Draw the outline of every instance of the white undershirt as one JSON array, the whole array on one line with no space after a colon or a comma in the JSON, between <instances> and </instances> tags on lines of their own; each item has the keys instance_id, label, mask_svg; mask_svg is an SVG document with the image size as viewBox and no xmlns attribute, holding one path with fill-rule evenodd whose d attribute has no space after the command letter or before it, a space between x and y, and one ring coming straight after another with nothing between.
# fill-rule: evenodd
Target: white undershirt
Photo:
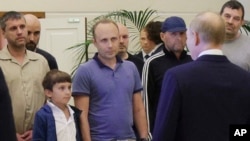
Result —
<instances>
[{"instance_id":1,"label":"white undershirt","mask_svg":"<svg viewBox=\"0 0 250 141\"><path fill-rule=\"evenodd\" d=\"M198 58L199 57L203 55L223 55L223 54L222 50L218 49L211 49L203 51L199 54Z\"/></svg>"},{"instance_id":2,"label":"white undershirt","mask_svg":"<svg viewBox=\"0 0 250 141\"><path fill-rule=\"evenodd\" d=\"M51 108L55 121L56 128L57 140L60 141L76 141L76 128L74 120L74 115L73 117L74 112L70 107L68 104L67 106L70 112L70 116L68 120L67 120L65 115L61 109L60 109L55 105L48 100L47 99L47 103L50 108Z\"/></svg>"}]
</instances>

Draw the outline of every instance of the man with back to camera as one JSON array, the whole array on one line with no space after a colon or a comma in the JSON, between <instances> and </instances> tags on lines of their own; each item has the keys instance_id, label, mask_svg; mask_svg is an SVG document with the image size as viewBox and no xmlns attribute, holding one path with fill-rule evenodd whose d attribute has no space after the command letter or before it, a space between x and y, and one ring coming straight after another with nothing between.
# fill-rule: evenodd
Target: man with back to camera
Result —
<instances>
[{"instance_id":1,"label":"man with back to camera","mask_svg":"<svg viewBox=\"0 0 250 141\"><path fill-rule=\"evenodd\" d=\"M187 53L184 49L186 45L186 24L182 18L175 16L173 16L166 19L162 24L160 36L163 42L163 50L149 58L144 64L143 71L142 79L143 87L143 96L147 115L147 119L149 119L150 127L150 131L153 132L154 123L158 102L161 89L162 81L165 71L175 66L186 63L192 61L191 57Z\"/></svg>"},{"instance_id":2,"label":"man with back to camera","mask_svg":"<svg viewBox=\"0 0 250 141\"><path fill-rule=\"evenodd\" d=\"M243 34L239 31L241 27L244 23L244 17L245 13L243 5L238 1L234 0L231 0L227 2L222 6L220 13L221 16L225 22L225 29L226 31L225 36L225 40L224 44L222 48L223 53L226 55L231 62L239 66L248 71L250 71L250 37Z\"/></svg>"},{"instance_id":3,"label":"man with back to camera","mask_svg":"<svg viewBox=\"0 0 250 141\"><path fill-rule=\"evenodd\" d=\"M221 48L224 42L225 30L225 25L220 15L212 12L204 12L197 15L192 21L187 32L187 45L190 51L192 57L195 61L186 64L180 65L170 69L166 72L163 80L162 89L159 102L153 135L154 141L229 141L230 129L230 125L236 124L245 125L250 123L250 113L249 109L250 105L250 74L238 66L230 62L225 55L223 55Z\"/></svg>"},{"instance_id":4,"label":"man with back to camera","mask_svg":"<svg viewBox=\"0 0 250 141\"><path fill-rule=\"evenodd\" d=\"M58 69L58 66L55 58L49 53L44 50L41 49L37 47L38 43L40 38L41 26L39 19L35 16L31 14L27 14L25 15L24 15L26 22L28 33L28 40L26 44L26 48L31 51L38 53L45 57L48 62L50 69Z\"/></svg>"}]
</instances>

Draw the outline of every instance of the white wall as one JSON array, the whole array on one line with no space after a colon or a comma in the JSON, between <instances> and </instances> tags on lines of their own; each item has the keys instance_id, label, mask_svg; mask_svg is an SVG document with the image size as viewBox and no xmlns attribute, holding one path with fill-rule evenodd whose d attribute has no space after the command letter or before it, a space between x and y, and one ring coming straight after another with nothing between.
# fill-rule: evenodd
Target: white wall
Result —
<instances>
[{"instance_id":1,"label":"white wall","mask_svg":"<svg viewBox=\"0 0 250 141\"><path fill-rule=\"evenodd\" d=\"M17 0L3 0L1 2L0 9L3 11L13 10L22 11L26 10L35 11L58 12L85 12L102 11L106 11L124 9L132 10L143 9L147 7L151 7L160 11L185 12L196 12L204 10L216 10L227 0L190 0L186 1L182 0L104 0L106 1L100 0L23 0L25 1Z\"/></svg>"},{"instance_id":2,"label":"white wall","mask_svg":"<svg viewBox=\"0 0 250 141\"><path fill-rule=\"evenodd\" d=\"M44 11L47 13L66 13L77 14L81 13L83 15L90 15L93 13L104 13L108 12L122 9L131 10L140 10L149 7L156 10L164 15L179 15L183 16L187 23L191 20L189 15L193 15L201 11L208 10L215 11L219 11L224 2L228 0L23 0L25 1L19 0L2 0L0 6L0 11L8 11L12 10L19 11ZM246 20L250 20L250 0L238 0L244 5L246 12Z\"/></svg>"},{"instance_id":3,"label":"white wall","mask_svg":"<svg viewBox=\"0 0 250 141\"><path fill-rule=\"evenodd\" d=\"M242 3L245 9L245 20L246 20L250 21L250 1L248 0L237 0Z\"/></svg>"},{"instance_id":4,"label":"white wall","mask_svg":"<svg viewBox=\"0 0 250 141\"><path fill-rule=\"evenodd\" d=\"M226 0L168 0L103 0L45 0L2 0L0 6L0 11L8 11L12 10L21 11L43 11L51 13L80 13L89 14L97 12L105 12L123 9L132 10L137 10L144 9L148 7L158 10L160 13L179 14L183 14L183 15L191 13L195 13L206 10L219 11L224 2L228 1ZM244 5L246 12L246 20L250 20L250 0L238 0Z\"/></svg>"},{"instance_id":5,"label":"white wall","mask_svg":"<svg viewBox=\"0 0 250 141\"><path fill-rule=\"evenodd\" d=\"M0 6L0 11L8 11L12 10L19 11L44 11L48 14L54 14L60 13L63 15L71 14L72 15L84 15L92 17L98 14L106 13L112 11L123 9L130 10L142 10L148 7L152 9L156 9L159 13L163 15L164 18L171 15L179 15L183 17L188 24L195 14L202 11L209 10L218 12L223 4L226 0L23 0L25 1L19 0L2 0ZM246 19L250 20L250 0L238 0L244 5L246 12Z\"/></svg>"},{"instance_id":6,"label":"white wall","mask_svg":"<svg viewBox=\"0 0 250 141\"><path fill-rule=\"evenodd\" d=\"M175 16L179 16L183 17L187 25L188 25L193 18L198 12L210 10L211 11L219 12L221 7L227 0L104 0L44 0L27 0L23 1L19 0L2 0L0 6L0 11L8 11L12 10L19 11L42 11L46 12L46 18L51 18L66 17L70 18L74 17L79 18L87 17L89 21L90 20L97 16L108 13L108 12L122 9L131 10L143 10L149 7L153 9L157 10L160 17L161 18L157 19L162 21L167 17L175 15ZM238 0L244 5L246 12L245 20L246 19L250 20L250 0Z\"/></svg>"}]
</instances>

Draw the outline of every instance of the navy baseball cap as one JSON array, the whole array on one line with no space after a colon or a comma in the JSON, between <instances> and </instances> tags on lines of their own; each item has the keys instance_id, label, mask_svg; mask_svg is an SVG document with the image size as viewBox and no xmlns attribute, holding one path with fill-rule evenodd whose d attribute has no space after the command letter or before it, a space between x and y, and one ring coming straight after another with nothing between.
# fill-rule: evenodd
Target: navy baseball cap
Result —
<instances>
[{"instance_id":1,"label":"navy baseball cap","mask_svg":"<svg viewBox=\"0 0 250 141\"><path fill-rule=\"evenodd\" d=\"M183 19L179 17L175 16L174 16L167 18L163 23L161 29L162 32L182 32L187 30L186 25Z\"/></svg>"}]
</instances>

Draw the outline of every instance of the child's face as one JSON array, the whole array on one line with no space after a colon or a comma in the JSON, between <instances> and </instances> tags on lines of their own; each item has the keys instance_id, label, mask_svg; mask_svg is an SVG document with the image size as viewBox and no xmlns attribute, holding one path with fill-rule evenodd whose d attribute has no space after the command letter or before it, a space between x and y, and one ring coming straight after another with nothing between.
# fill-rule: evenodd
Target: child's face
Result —
<instances>
[{"instance_id":1,"label":"child's face","mask_svg":"<svg viewBox=\"0 0 250 141\"><path fill-rule=\"evenodd\" d=\"M71 83L67 82L62 82L60 83L56 83L53 87L53 91L52 91L50 96L53 103L54 104L59 107L67 105L71 97Z\"/></svg>"}]
</instances>

